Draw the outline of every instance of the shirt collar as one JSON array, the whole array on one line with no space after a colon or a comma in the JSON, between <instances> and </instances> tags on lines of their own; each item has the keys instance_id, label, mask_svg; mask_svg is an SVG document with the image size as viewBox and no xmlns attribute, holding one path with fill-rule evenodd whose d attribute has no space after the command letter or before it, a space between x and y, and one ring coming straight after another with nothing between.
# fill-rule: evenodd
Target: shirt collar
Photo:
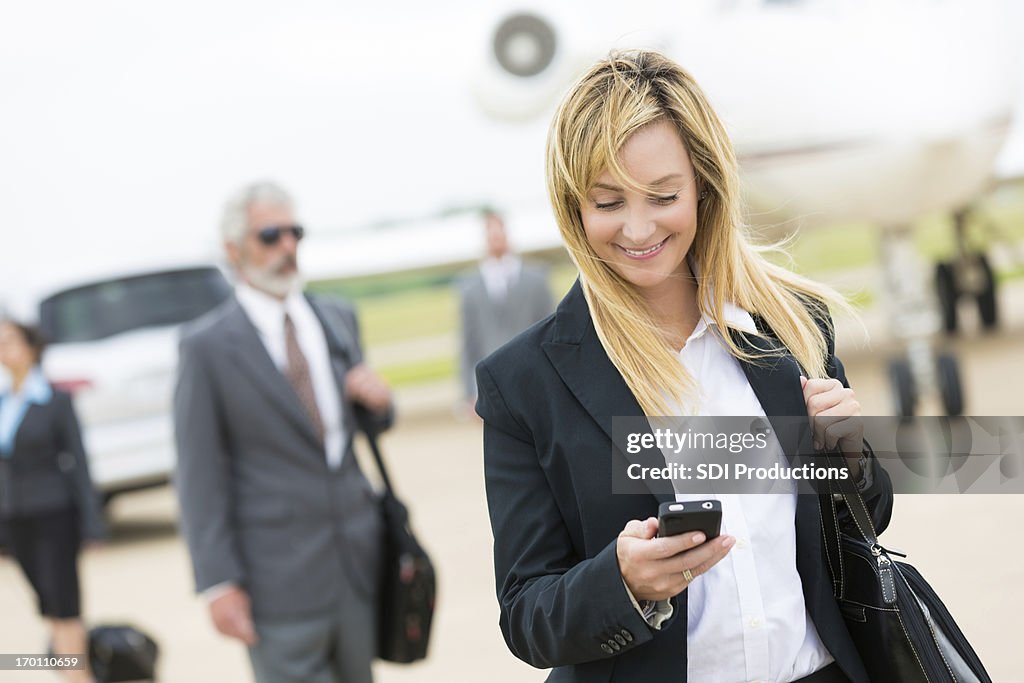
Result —
<instances>
[{"instance_id":1,"label":"shirt collar","mask_svg":"<svg viewBox=\"0 0 1024 683\"><path fill-rule=\"evenodd\" d=\"M508 253L500 258L488 257L481 261L481 269L491 273L498 273L508 275L517 273L521 265L521 260L516 254Z\"/></svg>"},{"instance_id":2,"label":"shirt collar","mask_svg":"<svg viewBox=\"0 0 1024 683\"><path fill-rule=\"evenodd\" d=\"M729 301L725 301L721 312L723 319L727 326L748 333L756 333L757 329L754 319L748 311ZM703 314L697 325L686 342L698 338L704 334L711 326L715 325L714 319ZM708 309L712 308L712 303L714 299L714 286L708 282L701 282L701 288L704 293L704 298ZM688 256L688 263L695 278L700 282L700 269L692 256Z\"/></svg>"},{"instance_id":3,"label":"shirt collar","mask_svg":"<svg viewBox=\"0 0 1024 683\"><path fill-rule=\"evenodd\" d=\"M731 302L726 301L723 307L722 316L727 325L735 328L747 333L756 333L757 329L756 324L751 314L742 308Z\"/></svg>"},{"instance_id":4,"label":"shirt collar","mask_svg":"<svg viewBox=\"0 0 1024 683\"><path fill-rule=\"evenodd\" d=\"M49 402L52 397L52 389L41 370L40 366L36 365L29 371L18 392L14 394L12 386L6 389L0 395L15 395L27 404L32 404L43 405Z\"/></svg>"},{"instance_id":5,"label":"shirt collar","mask_svg":"<svg viewBox=\"0 0 1024 683\"><path fill-rule=\"evenodd\" d=\"M283 301L276 298L245 283L236 283L235 290L236 297L253 324L262 334L277 335L283 328L285 313L289 313L294 320L296 311L304 301L302 293L298 288L293 289Z\"/></svg>"}]
</instances>

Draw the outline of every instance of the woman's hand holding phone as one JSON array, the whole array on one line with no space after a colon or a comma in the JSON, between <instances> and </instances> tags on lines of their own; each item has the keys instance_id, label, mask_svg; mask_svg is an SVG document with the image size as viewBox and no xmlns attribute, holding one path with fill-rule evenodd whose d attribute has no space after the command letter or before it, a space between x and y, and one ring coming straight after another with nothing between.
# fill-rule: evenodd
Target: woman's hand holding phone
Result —
<instances>
[{"instance_id":1,"label":"woman's hand holding phone","mask_svg":"<svg viewBox=\"0 0 1024 683\"><path fill-rule=\"evenodd\" d=\"M616 550L620 573L629 590L637 600L665 600L681 593L691 583L683 574L687 570L693 579L706 572L728 554L735 541L732 536L720 536L705 544L705 535L701 532L684 533L674 536L658 537L658 519L651 517L644 521L630 520L618 537Z\"/></svg>"}]
</instances>

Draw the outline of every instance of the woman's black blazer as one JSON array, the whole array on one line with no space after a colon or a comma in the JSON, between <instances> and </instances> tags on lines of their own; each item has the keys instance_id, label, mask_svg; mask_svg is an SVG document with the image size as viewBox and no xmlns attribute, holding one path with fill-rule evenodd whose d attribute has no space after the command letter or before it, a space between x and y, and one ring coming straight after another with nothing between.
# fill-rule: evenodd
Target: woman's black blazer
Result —
<instances>
[{"instance_id":1,"label":"woman's black blazer","mask_svg":"<svg viewBox=\"0 0 1024 683\"><path fill-rule=\"evenodd\" d=\"M478 412L484 421L485 479L494 543L494 557L501 630L512 653L538 668L555 668L548 681L686 681L686 591L673 599L674 615L658 632L650 628L632 604L621 579L616 556L616 538L628 520L657 516L659 502L674 500L670 485L635 495L611 495L613 458L626 458L612 447L612 416L643 416L641 408L600 344L578 281L551 315L478 364ZM842 619L825 565L817 496L800 494L796 510L797 566L802 582L806 606L823 642L851 681L865 683L869 680ZM806 416L797 362L789 354L769 365L741 364L769 420L777 416ZM887 473L875 464L873 485L864 493L879 532L887 526L891 512L893 491ZM754 349L778 343L754 316L764 338L734 333L736 341ZM845 372L828 344L830 374L846 384ZM649 463L665 465L660 451L629 457L650 458ZM799 453L813 452L804 429Z\"/></svg>"},{"instance_id":2,"label":"woman's black blazer","mask_svg":"<svg viewBox=\"0 0 1024 683\"><path fill-rule=\"evenodd\" d=\"M70 394L54 389L51 400L45 404L30 404L16 433L13 450L9 457L0 457L0 518L22 517L51 512L70 507L77 507L83 538L100 539L106 535L101 508L89 475L88 464Z\"/></svg>"}]
</instances>

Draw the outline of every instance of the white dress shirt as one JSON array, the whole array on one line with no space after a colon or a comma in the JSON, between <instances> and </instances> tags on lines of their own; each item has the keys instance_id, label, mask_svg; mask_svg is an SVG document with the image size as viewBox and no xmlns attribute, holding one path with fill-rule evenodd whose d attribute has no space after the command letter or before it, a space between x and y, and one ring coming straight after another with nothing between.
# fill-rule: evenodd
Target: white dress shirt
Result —
<instances>
[{"instance_id":1,"label":"white dress shirt","mask_svg":"<svg viewBox=\"0 0 1024 683\"><path fill-rule=\"evenodd\" d=\"M512 254L507 254L499 259L491 257L484 259L479 266L488 295L492 300L501 300L506 296L511 284L518 279L522 265L521 259Z\"/></svg>"},{"instance_id":2,"label":"white dress shirt","mask_svg":"<svg viewBox=\"0 0 1024 683\"><path fill-rule=\"evenodd\" d=\"M287 356L284 323L285 313L289 315L295 326L297 340L309 367L316 401L324 430L325 457L329 466L336 470L343 460L345 437L342 419L341 393L332 371L326 339L322 325L308 302L300 291L294 290L283 302L246 284L238 284L235 289L237 299L248 317L258 331L260 338L273 362L283 374L287 369Z\"/></svg>"},{"instance_id":3,"label":"white dress shirt","mask_svg":"<svg viewBox=\"0 0 1024 683\"><path fill-rule=\"evenodd\" d=\"M676 494L677 501L717 499L723 504L722 533L736 537L736 543L725 558L704 574L699 576L687 587L687 679L690 683L789 682L811 674L833 661L817 632L805 607L801 578L796 569L795 491L779 494ZM677 356L701 390L696 414L710 416L766 416L737 359L729 353L714 322L703 316ZM728 324L745 331L757 331L751 314L734 305L726 304L723 315ZM664 601L649 621L658 627L671 613L671 606ZM785 460L774 433L769 441L778 458Z\"/></svg>"}]
</instances>

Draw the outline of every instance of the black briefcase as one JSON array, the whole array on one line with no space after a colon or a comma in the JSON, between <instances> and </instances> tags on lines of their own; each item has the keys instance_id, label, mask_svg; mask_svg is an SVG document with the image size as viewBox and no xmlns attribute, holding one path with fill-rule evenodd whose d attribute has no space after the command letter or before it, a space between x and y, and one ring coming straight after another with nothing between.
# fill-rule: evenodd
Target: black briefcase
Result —
<instances>
[{"instance_id":1,"label":"black briefcase","mask_svg":"<svg viewBox=\"0 0 1024 683\"><path fill-rule=\"evenodd\" d=\"M395 494L372 425L364 410L356 409L357 419L366 436L382 479L384 490L380 503L384 527L384 533L378 603L377 656L382 660L398 663L411 663L426 657L428 648L435 605L436 585L436 574L428 554L419 543L410 526L408 510Z\"/></svg>"},{"instance_id":2,"label":"black briefcase","mask_svg":"<svg viewBox=\"0 0 1024 683\"><path fill-rule=\"evenodd\" d=\"M384 486L384 492L379 501L384 525L381 573L378 593L377 658L397 663L409 663L426 658L435 606L436 574L430 558L418 541L409 524L408 510L395 494L377 440L375 422L365 408L357 404L354 408L355 419L367 438ZM353 365L348 345L342 342L328 315L309 300L323 323L329 350L341 358L346 366Z\"/></svg>"},{"instance_id":3,"label":"black briefcase","mask_svg":"<svg viewBox=\"0 0 1024 683\"><path fill-rule=\"evenodd\" d=\"M399 663L409 663L426 658L435 604L436 576L431 560L408 526L408 509L387 489L381 500L385 529L385 542L378 610L378 657L384 660Z\"/></svg>"},{"instance_id":4,"label":"black briefcase","mask_svg":"<svg viewBox=\"0 0 1024 683\"><path fill-rule=\"evenodd\" d=\"M155 641L145 633L131 626L123 625L105 625L92 628L89 632L89 654L92 671L98 683L112 683L132 681L154 681L156 674L156 667L159 649Z\"/></svg>"}]
</instances>

